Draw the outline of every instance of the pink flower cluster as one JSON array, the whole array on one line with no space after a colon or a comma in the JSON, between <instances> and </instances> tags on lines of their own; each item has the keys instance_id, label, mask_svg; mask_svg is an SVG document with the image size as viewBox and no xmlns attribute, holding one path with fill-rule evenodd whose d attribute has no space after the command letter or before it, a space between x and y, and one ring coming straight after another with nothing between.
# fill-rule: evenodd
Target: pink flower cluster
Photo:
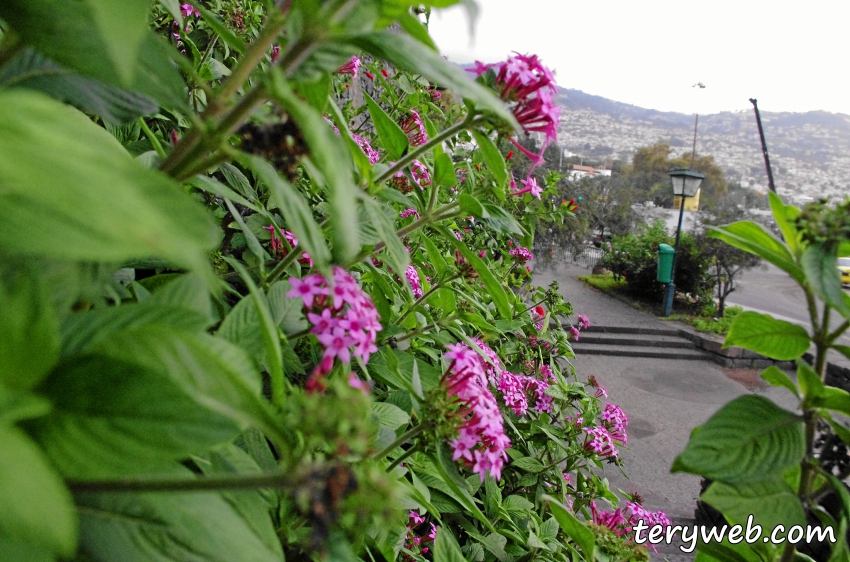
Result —
<instances>
[{"instance_id":1,"label":"pink flower cluster","mask_svg":"<svg viewBox=\"0 0 850 562\"><path fill-rule=\"evenodd\" d=\"M337 70L337 74L345 74L353 76L355 78L358 76L361 65L362 64L358 56L353 56L348 62Z\"/></svg>"},{"instance_id":2,"label":"pink flower cluster","mask_svg":"<svg viewBox=\"0 0 850 562\"><path fill-rule=\"evenodd\" d=\"M605 426L598 426L591 428L586 427L582 429L587 433L584 445L585 450L598 454L600 457L618 459L618 452L612 438Z\"/></svg>"},{"instance_id":3,"label":"pink flower cluster","mask_svg":"<svg viewBox=\"0 0 850 562\"><path fill-rule=\"evenodd\" d=\"M187 3L183 3L180 7L180 11L184 17L188 17L191 15L200 16L200 12L191 4Z\"/></svg>"},{"instance_id":4,"label":"pink flower cluster","mask_svg":"<svg viewBox=\"0 0 850 562\"><path fill-rule=\"evenodd\" d=\"M503 403L518 416L523 416L528 412L529 404L533 402L533 408L538 412L551 412L553 400L551 396L544 395L549 385L548 381L555 379L550 367L545 365L540 369L541 379L526 375L512 373L504 369L496 353L480 339L472 338L473 342L480 347L490 361L483 363L484 373L490 383L494 384L501 396Z\"/></svg>"},{"instance_id":5,"label":"pink flower cluster","mask_svg":"<svg viewBox=\"0 0 850 562\"><path fill-rule=\"evenodd\" d=\"M420 218L420 214L414 208L410 208L405 210L400 213L400 218L407 218L411 216L415 216L418 220Z\"/></svg>"},{"instance_id":6,"label":"pink flower cluster","mask_svg":"<svg viewBox=\"0 0 850 562\"><path fill-rule=\"evenodd\" d=\"M509 254L515 258L518 261L523 263L534 259L533 255L527 248L523 247L516 247L509 251Z\"/></svg>"},{"instance_id":7,"label":"pink flower cluster","mask_svg":"<svg viewBox=\"0 0 850 562\"><path fill-rule=\"evenodd\" d=\"M417 554L423 555L429 552L429 547L424 545L428 543L433 544L436 539L437 528L433 523L429 523L430 529L427 535L421 536L421 532L416 529L426 523L426 519L415 511L411 511L408 516L409 520L407 524L407 532L404 545L405 549ZM407 561L416 560L405 553L401 553L401 559Z\"/></svg>"},{"instance_id":8,"label":"pink flower cluster","mask_svg":"<svg viewBox=\"0 0 850 562\"><path fill-rule=\"evenodd\" d=\"M554 77L550 69L543 65L536 55L521 55L517 52L515 56L509 56L506 62L485 65L477 61L474 68L469 70L479 76L491 69L496 73L495 80L501 99L513 104L512 111L516 119L526 132L535 131L544 133L545 137L543 151L549 143L557 140L557 127L560 116L560 110L553 100L556 89ZM542 149L540 155L533 155L513 139L511 140L515 146L538 164L542 159Z\"/></svg>"},{"instance_id":9,"label":"pink flower cluster","mask_svg":"<svg viewBox=\"0 0 850 562\"><path fill-rule=\"evenodd\" d=\"M352 138L358 145L368 158L370 164L374 164L380 160L381 156L379 152L371 147L370 143L364 138L352 132Z\"/></svg>"},{"instance_id":10,"label":"pink flower cluster","mask_svg":"<svg viewBox=\"0 0 850 562\"><path fill-rule=\"evenodd\" d=\"M419 146L426 143L428 139L426 128L422 122L418 112L414 110L410 110L410 114L401 124L401 128L408 136L410 144L413 147Z\"/></svg>"},{"instance_id":11,"label":"pink flower cluster","mask_svg":"<svg viewBox=\"0 0 850 562\"><path fill-rule=\"evenodd\" d=\"M273 251L286 257L289 251L284 245L282 240L276 236L276 231L278 230L273 224L262 228L271 232L271 246ZM291 248L297 247L299 243L297 239L293 233L289 231L280 229L281 232ZM313 267L313 262L310 256L307 252L303 252L302 257L298 259L299 263Z\"/></svg>"},{"instance_id":12,"label":"pink flower cluster","mask_svg":"<svg viewBox=\"0 0 850 562\"><path fill-rule=\"evenodd\" d=\"M629 421L622 409L618 406L608 403L607 402L601 416L603 423L612 439L616 442L622 445L627 445L627 438L626 431Z\"/></svg>"},{"instance_id":13,"label":"pink flower cluster","mask_svg":"<svg viewBox=\"0 0 850 562\"><path fill-rule=\"evenodd\" d=\"M413 265L409 265L405 272L405 276L411 286L412 291L415 298L420 298L424 295L421 285L418 273L416 269Z\"/></svg>"},{"instance_id":14,"label":"pink flower cluster","mask_svg":"<svg viewBox=\"0 0 850 562\"><path fill-rule=\"evenodd\" d=\"M289 280L293 288L286 297L301 297L305 308L308 310L307 317L313 327L311 331L325 348L322 365L325 372L329 371L335 356L345 363L350 363L352 355L368 362L370 355L378 350L375 344L377 331L381 330L378 313L370 298L359 286L349 273L336 265L333 269L333 287L323 275L315 274L309 275L302 280L293 277Z\"/></svg>"},{"instance_id":15,"label":"pink flower cluster","mask_svg":"<svg viewBox=\"0 0 850 562\"><path fill-rule=\"evenodd\" d=\"M626 502L625 510L619 509L612 511L599 511L594 501L590 503L593 524L606 527L620 537L631 534L633 526L641 520L648 526L658 525L668 527L673 524L662 510L655 512L647 510L637 502Z\"/></svg>"},{"instance_id":16,"label":"pink flower cluster","mask_svg":"<svg viewBox=\"0 0 850 562\"><path fill-rule=\"evenodd\" d=\"M413 160L410 169L411 175L414 183L421 191L426 186L431 185L431 179L427 168L423 163L418 160ZM403 170L399 170L394 177L394 182L403 192L411 189L408 179ZM391 161L390 166L396 164Z\"/></svg>"},{"instance_id":17,"label":"pink flower cluster","mask_svg":"<svg viewBox=\"0 0 850 562\"><path fill-rule=\"evenodd\" d=\"M589 319L587 315L581 314L577 314L577 323L579 328L583 330L589 328L591 324Z\"/></svg>"},{"instance_id":18,"label":"pink flower cluster","mask_svg":"<svg viewBox=\"0 0 850 562\"><path fill-rule=\"evenodd\" d=\"M510 446L510 439L504 434L503 419L496 400L490 391L482 363L477 353L464 344L447 345L449 350L444 356L452 362L443 377L442 383L448 395L456 397L461 406L458 412L461 422L459 429L459 437L450 443L453 453L453 460L462 459L483 480L487 472L497 480L501 480L501 470L507 457L505 450Z\"/></svg>"},{"instance_id":19,"label":"pink flower cluster","mask_svg":"<svg viewBox=\"0 0 850 562\"><path fill-rule=\"evenodd\" d=\"M523 416L528 412L530 398L535 402L533 408L539 413L552 411L553 397L544 394L549 385L545 382L531 376L511 373L504 370L496 384L506 405L518 416Z\"/></svg>"}]
</instances>

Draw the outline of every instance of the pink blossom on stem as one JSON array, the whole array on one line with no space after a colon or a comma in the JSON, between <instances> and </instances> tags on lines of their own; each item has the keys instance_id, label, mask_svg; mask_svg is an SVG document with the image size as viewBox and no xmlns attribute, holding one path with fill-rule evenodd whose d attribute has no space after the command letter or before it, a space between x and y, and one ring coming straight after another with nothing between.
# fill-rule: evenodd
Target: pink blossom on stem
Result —
<instances>
[{"instance_id":1,"label":"pink blossom on stem","mask_svg":"<svg viewBox=\"0 0 850 562\"><path fill-rule=\"evenodd\" d=\"M410 110L410 114L401 124L401 128L408 136L410 144L413 147L419 146L426 143L428 140L427 132L417 111L413 110Z\"/></svg>"},{"instance_id":2,"label":"pink blossom on stem","mask_svg":"<svg viewBox=\"0 0 850 562\"><path fill-rule=\"evenodd\" d=\"M375 345L376 335L381 328L377 311L368 295L363 291L349 273L336 265L333 269L333 286L320 274L309 275L302 280L289 278L293 289L287 293L286 297L301 297L312 327L311 331L325 348L324 359L338 357L343 363L349 363L352 355L367 362L371 354L378 350Z\"/></svg>"},{"instance_id":3,"label":"pink blossom on stem","mask_svg":"<svg viewBox=\"0 0 850 562\"><path fill-rule=\"evenodd\" d=\"M526 132L536 131L544 133L545 139L540 155L533 155L512 138L511 141L517 148L530 157L536 165L542 162L542 154L548 144L557 140L557 127L560 116L560 108L552 101L556 90L554 76L550 70L542 64L536 55L521 55L515 52L515 56L509 56L506 62L491 64L484 64L476 61L475 67L467 70L479 76L491 70L495 73L495 84L501 98L509 104L516 119Z\"/></svg>"},{"instance_id":4,"label":"pink blossom on stem","mask_svg":"<svg viewBox=\"0 0 850 562\"><path fill-rule=\"evenodd\" d=\"M271 57L271 62L273 63L277 61L280 55L280 46L276 45L275 45L272 50Z\"/></svg>"},{"instance_id":5,"label":"pink blossom on stem","mask_svg":"<svg viewBox=\"0 0 850 562\"><path fill-rule=\"evenodd\" d=\"M188 17L191 15L200 16L200 12L190 3L184 3L180 5L180 11L184 17Z\"/></svg>"},{"instance_id":6,"label":"pink blossom on stem","mask_svg":"<svg viewBox=\"0 0 850 562\"><path fill-rule=\"evenodd\" d=\"M571 326L569 329L571 336L573 340L578 341L580 337L580 333L578 329L574 326Z\"/></svg>"},{"instance_id":7,"label":"pink blossom on stem","mask_svg":"<svg viewBox=\"0 0 850 562\"><path fill-rule=\"evenodd\" d=\"M415 298L420 298L424 295L420 282L419 275L416 269L413 265L409 265L405 272L405 276L411 286L412 291Z\"/></svg>"},{"instance_id":8,"label":"pink blossom on stem","mask_svg":"<svg viewBox=\"0 0 850 562\"><path fill-rule=\"evenodd\" d=\"M512 256L519 262L523 263L534 259L533 255L528 248L522 247L517 247L510 250L509 253Z\"/></svg>"},{"instance_id":9,"label":"pink blossom on stem","mask_svg":"<svg viewBox=\"0 0 850 562\"><path fill-rule=\"evenodd\" d=\"M580 329L584 330L590 327L590 321L587 315L581 314L577 314L577 323Z\"/></svg>"},{"instance_id":10,"label":"pink blossom on stem","mask_svg":"<svg viewBox=\"0 0 850 562\"><path fill-rule=\"evenodd\" d=\"M536 178L530 176L525 180L521 180L521 182L524 186L524 188L519 190L512 191L511 195L521 195L529 192L535 197L539 199L541 195L542 191L542 187L538 185ZM512 183L512 188L516 187L516 183Z\"/></svg>"},{"instance_id":11,"label":"pink blossom on stem","mask_svg":"<svg viewBox=\"0 0 850 562\"><path fill-rule=\"evenodd\" d=\"M582 428L587 433L584 445L584 448L589 451L595 453L604 458L618 458L618 452L612 438L607 429L603 426L598 426L591 428Z\"/></svg>"},{"instance_id":12,"label":"pink blossom on stem","mask_svg":"<svg viewBox=\"0 0 850 562\"><path fill-rule=\"evenodd\" d=\"M420 214L414 208L410 208L405 210L400 213L400 218L407 218L411 216L415 216L418 220L420 218Z\"/></svg>"},{"instance_id":13,"label":"pink blossom on stem","mask_svg":"<svg viewBox=\"0 0 850 562\"><path fill-rule=\"evenodd\" d=\"M501 470L507 457L505 450L510 446L510 439L504 434L503 419L496 400L489 389L486 376L479 355L465 344L456 344L447 346L449 350L444 356L452 362L440 381L449 396L455 397L459 405L458 415L460 420L458 438L450 443L453 453L453 460L463 459L473 472L479 474L482 482L487 472L497 480L501 480Z\"/></svg>"},{"instance_id":14,"label":"pink blossom on stem","mask_svg":"<svg viewBox=\"0 0 850 562\"><path fill-rule=\"evenodd\" d=\"M351 75L356 78L358 76L361 63L359 57L353 56L347 63L338 69L337 74L346 74Z\"/></svg>"}]
</instances>

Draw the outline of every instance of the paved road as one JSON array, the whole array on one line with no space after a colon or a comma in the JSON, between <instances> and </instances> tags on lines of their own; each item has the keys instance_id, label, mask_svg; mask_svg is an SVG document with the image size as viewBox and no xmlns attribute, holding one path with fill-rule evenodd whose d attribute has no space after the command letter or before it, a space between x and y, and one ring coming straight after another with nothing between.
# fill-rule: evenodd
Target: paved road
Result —
<instances>
[{"instance_id":1,"label":"paved road","mask_svg":"<svg viewBox=\"0 0 850 562\"><path fill-rule=\"evenodd\" d=\"M747 309L754 309L770 313L779 318L809 326L809 316L803 291L790 276L775 266L767 264L762 267L747 271L742 274L739 287L727 298L727 303L731 305L739 305ZM833 314L831 325L835 329L843 320L837 314ZM846 335L839 339L846 345L850 345L850 336Z\"/></svg>"},{"instance_id":2,"label":"paved road","mask_svg":"<svg viewBox=\"0 0 850 562\"><path fill-rule=\"evenodd\" d=\"M609 479L612 489L641 493L649 510L663 509L677 524L693 524L692 518L699 491L699 477L669 472L675 457L684 449L692 429L701 424L726 403L738 396L753 392L765 395L787 409L794 410L797 404L786 390L737 382L742 379L749 383L757 382L757 372L730 372L709 361L689 361L591 355L579 355L573 362L579 380L586 380L588 375L594 375L609 392L609 401L622 407L629 418L629 448L623 451L625 477L614 467L606 467L604 474ZM637 310L581 283L575 277L589 273L584 267L562 264L554 268L541 265L535 269L535 284L547 285L552 279L559 282L561 292L574 306L576 312L588 314L596 325L644 327L670 327L651 315ZM694 554L684 554L671 545L659 549L659 554L652 556L653 560L692 561Z\"/></svg>"}]
</instances>

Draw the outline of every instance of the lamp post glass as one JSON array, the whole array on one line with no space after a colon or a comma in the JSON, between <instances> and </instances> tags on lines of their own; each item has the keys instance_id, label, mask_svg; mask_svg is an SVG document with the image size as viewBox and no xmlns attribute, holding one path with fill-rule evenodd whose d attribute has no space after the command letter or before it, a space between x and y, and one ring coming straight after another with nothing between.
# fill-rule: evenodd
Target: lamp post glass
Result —
<instances>
[{"instance_id":1,"label":"lamp post glass","mask_svg":"<svg viewBox=\"0 0 850 562\"><path fill-rule=\"evenodd\" d=\"M662 307L662 316L669 316L672 310L672 306L675 295L675 273L676 259L678 254L685 202L685 198L695 196L699 190L705 177L703 174L692 170L677 170L670 173L672 182L674 195L682 197L681 203L679 207L680 211L675 241L671 277L671 281L667 286Z\"/></svg>"}]
</instances>

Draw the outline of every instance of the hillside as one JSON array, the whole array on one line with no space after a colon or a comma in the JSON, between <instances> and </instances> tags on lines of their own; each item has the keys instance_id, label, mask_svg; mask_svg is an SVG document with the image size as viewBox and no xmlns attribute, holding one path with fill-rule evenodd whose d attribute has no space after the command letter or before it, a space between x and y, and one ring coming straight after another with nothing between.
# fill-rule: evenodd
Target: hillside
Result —
<instances>
[{"instance_id":1,"label":"hillside","mask_svg":"<svg viewBox=\"0 0 850 562\"><path fill-rule=\"evenodd\" d=\"M817 198L826 196L841 197L850 193L850 116L820 111L801 113L763 112L762 118L778 191L803 203L808 197ZM568 89L560 89L557 100L563 109L559 131L559 142L566 150L591 159L612 159L629 162L636 148L662 141L669 143L676 155L690 151L693 131L693 115L651 110ZM726 112L700 116L696 151L701 154L710 154L724 171L728 180L758 189L766 189L767 181L754 112L750 111Z\"/></svg>"}]
</instances>

